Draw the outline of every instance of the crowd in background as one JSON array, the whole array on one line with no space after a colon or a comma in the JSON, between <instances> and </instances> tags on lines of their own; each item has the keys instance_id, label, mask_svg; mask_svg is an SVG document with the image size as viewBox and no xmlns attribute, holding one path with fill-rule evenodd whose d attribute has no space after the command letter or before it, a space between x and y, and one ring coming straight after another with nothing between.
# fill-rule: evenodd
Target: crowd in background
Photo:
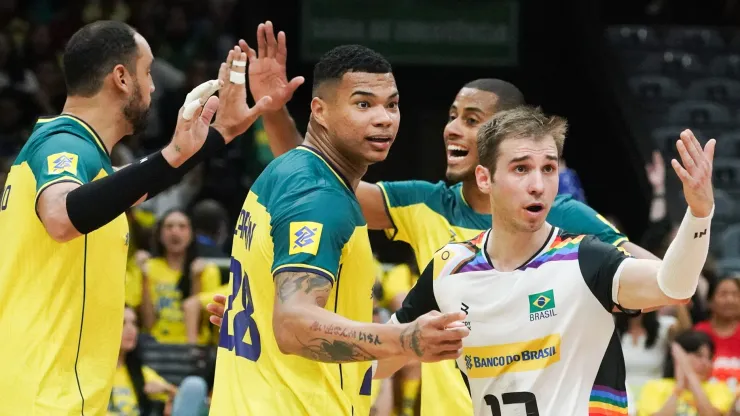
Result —
<instances>
[{"instance_id":1,"label":"crowd in background","mask_svg":"<svg viewBox=\"0 0 740 416\"><path fill-rule=\"evenodd\" d=\"M233 226L249 186L272 157L259 122L250 131L167 192L128 212L131 228L131 252L126 284L128 305L115 384L109 414L138 415L137 408L177 415L180 408L200 408L207 414L207 399L213 376L209 355L218 343L218 333L208 322L197 294L218 290L228 283L228 260ZM186 92L210 78L235 40L229 17L236 2L228 0L161 2L110 0L80 0L61 3L44 0L21 2L0 0L0 185L39 116L60 113L66 96L60 61L65 40L79 27L94 20L111 19L129 22L148 39L156 58L152 71L156 88L145 134L125 139L112 153L113 164L119 166L162 147L169 139ZM735 400L740 372L740 282L736 276L718 275L710 258L705 266L699 290L688 305L661 309L632 318L616 317L625 357L631 413L653 414L672 404L680 414L682 403L695 403L706 400L728 408ZM639 244L661 257L676 230L666 214L664 161L657 154L646 170L653 189L650 224ZM419 276L415 260L402 265L384 266L378 263L375 321L384 323L397 305L403 290ZM152 344L199 346L191 355L193 374L175 382L164 378L145 362L143 349ZM416 404L403 402L391 383L376 383L377 415L414 413ZM563 170L561 191L586 201L577 177L572 171ZM684 400L670 404L677 385ZM682 349L672 347L674 340Z\"/></svg>"}]
</instances>

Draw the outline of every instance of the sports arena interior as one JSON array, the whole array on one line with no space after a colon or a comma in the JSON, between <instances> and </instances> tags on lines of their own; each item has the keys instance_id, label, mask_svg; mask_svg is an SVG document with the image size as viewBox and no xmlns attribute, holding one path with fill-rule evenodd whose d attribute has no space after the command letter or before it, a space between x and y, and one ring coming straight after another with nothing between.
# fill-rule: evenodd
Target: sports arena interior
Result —
<instances>
[{"instance_id":1,"label":"sports arena interior","mask_svg":"<svg viewBox=\"0 0 740 416\"><path fill-rule=\"evenodd\" d=\"M320 55L334 46L355 42L377 50L390 60L400 93L403 118L398 136L387 161L372 166L364 179L369 182L416 179L437 182L446 178L443 135L450 104L462 85L477 78L499 78L515 84L528 102L569 120L561 181L569 183L560 189L594 208L632 241L661 257L686 209L680 182L670 165L681 130L691 128L702 143L717 138L714 175L716 205L709 258L698 291L689 304L646 313L637 318L617 318L625 355L631 414L646 415L666 398L650 387L652 381L676 376L663 370L671 359L670 341L695 330L708 334L713 350L713 371L698 375L710 384L724 384L732 394L732 406L740 389L740 139L740 1L730 0L543 1L443 0L379 0L357 4L354 0L282 0L257 2L241 0L68 0L0 0L0 185L39 116L60 113L66 94L60 59L66 40L82 25L97 20L127 21L149 41L156 59L151 72L156 86L147 130L138 137L127 137L112 151L113 166L121 166L161 148L170 140L183 98L194 87L214 77L225 54L241 37L254 46L257 26L268 20L287 35L287 77L307 77L287 106L300 131L304 133L310 112L312 67ZM218 332L201 308L194 290L184 294L175 282L152 299L142 297L142 274L169 273L204 277L203 292L227 283L233 231L250 185L273 158L263 126L258 121L247 133L186 176L180 184L128 212L131 230L129 269L127 273L127 303L138 316L138 341L129 353L171 385L179 387L188 376L200 377L212 388ZM410 247L374 231L370 236L378 261L377 318L380 322L393 312L387 288L413 284L419 272ZM418 401L403 395L403 372L376 393L374 414L380 416L419 414ZM180 336L141 317L144 307L184 323L188 308L196 311L196 329ZM188 245L185 269L163 271L170 246ZM154 414L172 414L172 396L155 396ZM173 212L186 215L182 230L164 224ZM718 389L706 389L710 400L723 400ZM125 409L111 405L109 415L127 415Z\"/></svg>"}]
</instances>

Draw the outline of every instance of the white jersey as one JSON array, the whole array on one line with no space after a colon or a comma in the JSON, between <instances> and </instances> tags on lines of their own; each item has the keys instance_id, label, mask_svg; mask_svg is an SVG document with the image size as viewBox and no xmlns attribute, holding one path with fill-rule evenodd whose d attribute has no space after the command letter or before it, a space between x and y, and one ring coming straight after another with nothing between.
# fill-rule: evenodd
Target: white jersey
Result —
<instances>
[{"instance_id":1,"label":"white jersey","mask_svg":"<svg viewBox=\"0 0 740 416\"><path fill-rule=\"evenodd\" d=\"M530 260L512 272L499 272L494 269L485 249L490 230L466 243L450 243L438 251L394 317L397 322L410 322L433 309L444 313L464 310L470 335L464 339L464 350L457 363L471 394L476 416L553 415L585 416L590 415L627 415L624 360L611 311L615 305L613 291L624 260L629 257L624 250L602 242L592 236L572 235L553 227L546 243Z\"/></svg>"}]
</instances>

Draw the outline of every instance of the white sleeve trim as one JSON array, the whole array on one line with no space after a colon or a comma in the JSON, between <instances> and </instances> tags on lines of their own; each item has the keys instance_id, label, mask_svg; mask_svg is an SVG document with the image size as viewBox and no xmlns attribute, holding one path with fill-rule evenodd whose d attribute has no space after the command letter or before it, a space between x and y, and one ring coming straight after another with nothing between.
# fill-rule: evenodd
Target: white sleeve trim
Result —
<instances>
[{"instance_id":1,"label":"white sleeve trim","mask_svg":"<svg viewBox=\"0 0 740 416\"><path fill-rule=\"evenodd\" d=\"M397 318L395 313L393 314L392 314L387 324L400 324L400 323Z\"/></svg>"},{"instance_id":2,"label":"white sleeve trim","mask_svg":"<svg viewBox=\"0 0 740 416\"><path fill-rule=\"evenodd\" d=\"M612 301L615 305L619 305L618 299L620 284L620 280L623 269L625 265L628 261L634 261L634 258L625 258L620 264L617 269L614 275L612 282Z\"/></svg>"}]
</instances>

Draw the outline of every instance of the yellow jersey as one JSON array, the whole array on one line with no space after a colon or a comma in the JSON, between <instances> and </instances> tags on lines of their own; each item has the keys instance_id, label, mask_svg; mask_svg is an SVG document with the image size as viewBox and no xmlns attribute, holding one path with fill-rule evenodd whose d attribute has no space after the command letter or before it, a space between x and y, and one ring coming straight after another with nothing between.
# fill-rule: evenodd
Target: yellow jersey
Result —
<instances>
[{"instance_id":1,"label":"yellow jersey","mask_svg":"<svg viewBox=\"0 0 740 416\"><path fill-rule=\"evenodd\" d=\"M386 207L393 225L386 233L388 238L409 243L415 254L419 270L423 270L432 259L435 252L450 242L461 242L473 239L492 226L491 215L476 213L463 198L461 183L448 187L444 182L433 183L422 181L378 182L383 193ZM434 363L422 363L421 394L421 412L423 416L440 416L473 414L473 407L470 395L455 360ZM588 206L566 195L557 195L546 222L575 234L591 234L608 243L618 245L628 240L614 226Z\"/></svg>"},{"instance_id":2,"label":"yellow jersey","mask_svg":"<svg viewBox=\"0 0 740 416\"><path fill-rule=\"evenodd\" d=\"M168 266L166 259L159 257L147 260L149 291L157 318L151 330L151 334L158 342L166 344L187 344L187 337L182 306L183 295L178 288L178 283L183 273ZM138 268L127 275L126 292L128 306L137 307L141 304L142 279L141 272ZM201 293L211 292L220 286L221 280L220 270L214 264L206 264L201 275ZM211 326L205 318L201 325L198 337L198 345L204 345L209 344L211 339Z\"/></svg>"},{"instance_id":3,"label":"yellow jersey","mask_svg":"<svg viewBox=\"0 0 740 416\"><path fill-rule=\"evenodd\" d=\"M128 245L128 223L124 214L97 230L64 243L57 243L48 234L36 213L36 201L43 190L55 183L68 182L84 184L113 173L109 157L98 135L80 119L64 115L47 119L39 119L30 137L11 168L0 205L0 235L4 236L0 254L0 333L4 334L0 347L0 391L4 392L0 405L0 414L27 415L51 414L60 415L104 415L111 391L123 326L124 286Z\"/></svg>"},{"instance_id":4,"label":"yellow jersey","mask_svg":"<svg viewBox=\"0 0 740 416\"><path fill-rule=\"evenodd\" d=\"M121 366L116 369L113 383L113 387L108 407L108 416L119 416L124 415L128 416L135 415L140 415L138 401L131 378L127 369L125 366ZM142 370L144 379L144 383L156 382L164 385L171 384L149 367L143 365ZM152 401L166 402L169 400L169 395L165 393L148 395Z\"/></svg>"},{"instance_id":5,"label":"yellow jersey","mask_svg":"<svg viewBox=\"0 0 740 416\"><path fill-rule=\"evenodd\" d=\"M229 295L221 328L211 411L212 415L369 415L372 373L370 362L336 364L319 362L280 353L272 329L274 298L275 294L273 276L284 271L307 271L324 277L334 283L325 309L356 321L372 323L372 289L376 278L371 250L365 220L351 186L319 152L309 147L299 146L271 162L255 182L247 196L234 231Z\"/></svg>"},{"instance_id":6,"label":"yellow jersey","mask_svg":"<svg viewBox=\"0 0 740 416\"><path fill-rule=\"evenodd\" d=\"M637 416L649 416L658 413L663 407L666 402L673 393L675 386L675 381L673 378L647 381L641 391L637 407ZM723 414L728 414L735 400L735 397L729 387L723 382L706 382L701 386L711 404ZM693 395L689 390L684 390L678 398L677 402L676 415L689 416L697 416L698 412L695 406Z\"/></svg>"}]
</instances>

